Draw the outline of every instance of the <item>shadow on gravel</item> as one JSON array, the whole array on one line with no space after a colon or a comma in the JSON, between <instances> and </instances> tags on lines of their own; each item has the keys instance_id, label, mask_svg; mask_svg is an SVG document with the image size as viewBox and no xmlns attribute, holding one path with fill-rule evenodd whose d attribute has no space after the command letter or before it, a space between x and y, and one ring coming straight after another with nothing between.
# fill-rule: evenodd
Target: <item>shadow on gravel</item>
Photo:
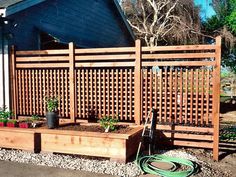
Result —
<instances>
[{"instance_id":1,"label":"shadow on gravel","mask_svg":"<svg viewBox=\"0 0 236 177\"><path fill-rule=\"evenodd\" d=\"M220 113L228 113L226 112L236 111L236 104L232 104L230 101L229 103L221 102L220 105Z\"/></svg>"}]
</instances>

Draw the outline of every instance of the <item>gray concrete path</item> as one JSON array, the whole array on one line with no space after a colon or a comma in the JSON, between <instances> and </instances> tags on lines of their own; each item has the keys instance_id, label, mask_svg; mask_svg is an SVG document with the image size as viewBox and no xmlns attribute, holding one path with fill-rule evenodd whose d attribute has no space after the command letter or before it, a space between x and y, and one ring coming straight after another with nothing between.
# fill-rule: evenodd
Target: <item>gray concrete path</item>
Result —
<instances>
[{"instance_id":1,"label":"gray concrete path","mask_svg":"<svg viewBox=\"0 0 236 177\"><path fill-rule=\"evenodd\" d=\"M0 161L0 177L113 177L110 175L98 174L89 172L74 170L69 170L51 167L40 166L30 165L32 164L27 164L12 162L4 161Z\"/></svg>"}]
</instances>

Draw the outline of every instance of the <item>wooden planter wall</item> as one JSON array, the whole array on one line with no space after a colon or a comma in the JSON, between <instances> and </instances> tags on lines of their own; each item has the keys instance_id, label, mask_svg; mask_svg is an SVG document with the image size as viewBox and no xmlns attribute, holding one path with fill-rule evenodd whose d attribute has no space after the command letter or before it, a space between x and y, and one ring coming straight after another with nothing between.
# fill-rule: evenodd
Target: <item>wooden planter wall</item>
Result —
<instances>
[{"instance_id":1,"label":"wooden planter wall","mask_svg":"<svg viewBox=\"0 0 236 177\"><path fill-rule=\"evenodd\" d=\"M196 45L174 46L146 47L142 47L138 39L134 47L107 48L85 49L76 49L71 42L68 49L64 50L22 51L15 51L13 46L11 54L12 101L12 107L16 116L30 116L34 113L45 117L46 107L43 97L47 96L59 95L59 109L60 117L69 119L74 122L77 119L87 119L95 117L99 118L106 115L117 116L120 121L129 122L134 122L139 125L147 116L152 107L158 109L158 120L159 124L178 124L183 126L196 127L205 127L212 129L214 145L214 159L218 158L219 113L220 79L221 45L221 39L217 36L215 45Z\"/></svg>"}]
</instances>

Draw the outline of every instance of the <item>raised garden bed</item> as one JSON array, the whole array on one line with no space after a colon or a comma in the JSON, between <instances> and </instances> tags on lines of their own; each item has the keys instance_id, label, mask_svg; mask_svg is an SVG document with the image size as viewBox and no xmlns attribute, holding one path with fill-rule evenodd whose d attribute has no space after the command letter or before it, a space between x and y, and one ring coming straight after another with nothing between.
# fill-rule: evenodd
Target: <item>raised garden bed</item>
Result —
<instances>
[{"instance_id":1,"label":"raised garden bed","mask_svg":"<svg viewBox=\"0 0 236 177\"><path fill-rule=\"evenodd\" d=\"M19 149L24 150L35 152L37 152L38 151L40 147L39 138L40 138L38 134L31 130L21 129L17 128L1 127L0 130L0 147L7 148Z\"/></svg>"},{"instance_id":2,"label":"raised garden bed","mask_svg":"<svg viewBox=\"0 0 236 177\"><path fill-rule=\"evenodd\" d=\"M33 128L26 129L16 128L0 128L0 147L9 148L20 149L34 151L50 152L72 154L77 154L81 155L101 157L105 157L109 158L114 161L125 162L129 159L129 157L135 154L137 150L142 131L142 127L129 127L121 126L116 132L110 133L105 133L97 131L92 133L91 130L98 130L96 125L91 126L86 126L78 125L77 128L74 126L63 126L57 129L48 129L44 127L38 128L33 129ZM77 130L82 129L79 131Z\"/></svg>"},{"instance_id":3,"label":"raised garden bed","mask_svg":"<svg viewBox=\"0 0 236 177\"><path fill-rule=\"evenodd\" d=\"M77 154L91 156L103 157L107 157L114 161L125 162L127 161L129 157L136 153L139 142L141 135L142 128L138 127L134 128L128 128L128 131L125 133L106 133L86 131L58 130L39 129L37 130L41 135L41 151L48 152L52 152L73 154Z\"/></svg>"}]
</instances>

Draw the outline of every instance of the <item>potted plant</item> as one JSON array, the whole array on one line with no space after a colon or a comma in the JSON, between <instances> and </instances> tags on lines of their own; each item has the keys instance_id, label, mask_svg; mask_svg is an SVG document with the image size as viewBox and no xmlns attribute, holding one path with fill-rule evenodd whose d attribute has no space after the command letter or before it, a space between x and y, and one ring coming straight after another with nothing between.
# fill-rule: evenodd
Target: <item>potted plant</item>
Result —
<instances>
[{"instance_id":1,"label":"potted plant","mask_svg":"<svg viewBox=\"0 0 236 177\"><path fill-rule=\"evenodd\" d=\"M118 121L118 119L114 118L111 116L106 116L102 118L99 120L99 122L101 126L102 127L103 127L106 133L110 131L112 131L116 130L116 125L115 125Z\"/></svg>"},{"instance_id":2,"label":"potted plant","mask_svg":"<svg viewBox=\"0 0 236 177\"><path fill-rule=\"evenodd\" d=\"M17 127L17 120L13 119L9 119L7 122L7 127Z\"/></svg>"},{"instance_id":3,"label":"potted plant","mask_svg":"<svg viewBox=\"0 0 236 177\"><path fill-rule=\"evenodd\" d=\"M31 125L33 128L38 127L42 124L43 124L43 123L38 115L32 115L32 120Z\"/></svg>"},{"instance_id":4,"label":"potted plant","mask_svg":"<svg viewBox=\"0 0 236 177\"><path fill-rule=\"evenodd\" d=\"M46 114L47 124L48 128L52 129L58 127L59 125L58 109L58 98L56 97L46 97L47 108L48 112Z\"/></svg>"},{"instance_id":5,"label":"potted plant","mask_svg":"<svg viewBox=\"0 0 236 177\"><path fill-rule=\"evenodd\" d=\"M14 115L13 112L9 111L11 110L7 111L7 107L6 106L2 106L4 107L0 108L0 126L6 126L9 118Z\"/></svg>"},{"instance_id":6,"label":"potted plant","mask_svg":"<svg viewBox=\"0 0 236 177\"><path fill-rule=\"evenodd\" d=\"M19 127L22 128L30 128L32 123L32 122L29 118L24 120L20 122L19 123Z\"/></svg>"},{"instance_id":7,"label":"potted plant","mask_svg":"<svg viewBox=\"0 0 236 177\"><path fill-rule=\"evenodd\" d=\"M6 125L8 121L8 119L5 119L1 118L0 121L0 127L2 127L6 126Z\"/></svg>"}]
</instances>

